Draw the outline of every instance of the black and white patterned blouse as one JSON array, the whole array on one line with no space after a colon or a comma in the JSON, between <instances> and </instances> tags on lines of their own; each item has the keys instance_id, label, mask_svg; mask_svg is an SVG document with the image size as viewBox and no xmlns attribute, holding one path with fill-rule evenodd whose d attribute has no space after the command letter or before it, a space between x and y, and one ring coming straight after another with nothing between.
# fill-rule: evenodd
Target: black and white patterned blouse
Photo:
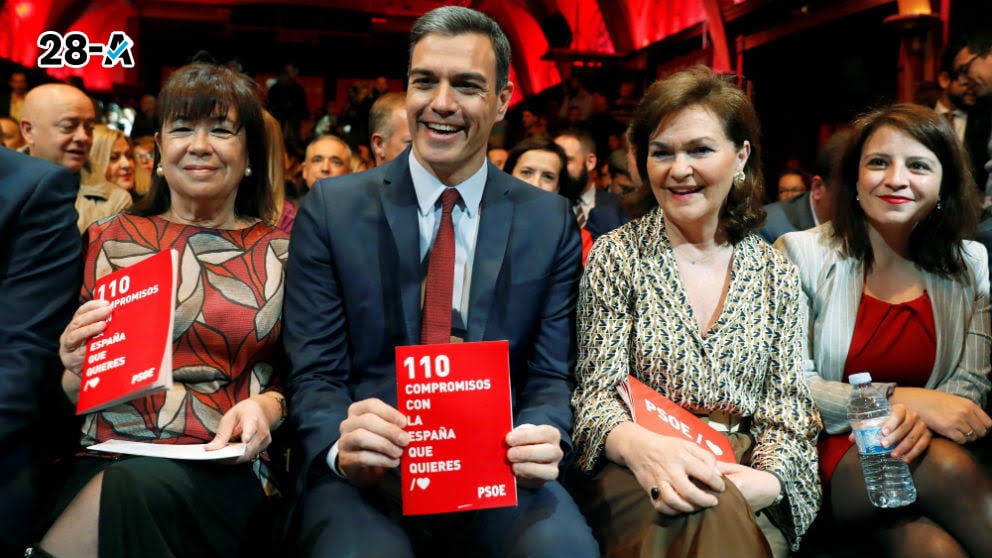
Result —
<instances>
[{"instance_id":1,"label":"black and white patterned blouse","mask_svg":"<svg viewBox=\"0 0 992 558\"><path fill-rule=\"evenodd\" d=\"M750 466L778 475L789 498L766 511L795 548L818 511L821 499L815 442L823 426L803 377L802 337L806 334L800 301L800 285L796 269L785 257L752 234L734 246L730 284L720 316L708 332L701 334L687 298L660 208L598 239L591 252L579 290L577 387L572 400L577 412L573 438L578 452L577 467L590 473L603 463L606 436L620 423L631 420L616 388L629 372L685 408L703 414L719 411L746 420L744 428L754 436L755 444Z\"/></svg>"}]
</instances>

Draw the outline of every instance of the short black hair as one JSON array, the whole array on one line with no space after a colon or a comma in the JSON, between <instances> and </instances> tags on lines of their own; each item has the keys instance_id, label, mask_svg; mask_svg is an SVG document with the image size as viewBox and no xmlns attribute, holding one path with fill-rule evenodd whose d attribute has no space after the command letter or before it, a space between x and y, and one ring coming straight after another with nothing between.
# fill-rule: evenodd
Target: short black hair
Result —
<instances>
[{"instance_id":1,"label":"short black hair","mask_svg":"<svg viewBox=\"0 0 992 558\"><path fill-rule=\"evenodd\" d=\"M411 61L415 45L427 34L436 34L449 37L472 33L480 34L489 37L495 55L496 87L497 92L502 91L509 82L509 72L511 61L511 48L508 38L496 21L479 11L458 6L445 6L430 11L417 19L412 28L409 39L409 53Z\"/></svg>"}]
</instances>

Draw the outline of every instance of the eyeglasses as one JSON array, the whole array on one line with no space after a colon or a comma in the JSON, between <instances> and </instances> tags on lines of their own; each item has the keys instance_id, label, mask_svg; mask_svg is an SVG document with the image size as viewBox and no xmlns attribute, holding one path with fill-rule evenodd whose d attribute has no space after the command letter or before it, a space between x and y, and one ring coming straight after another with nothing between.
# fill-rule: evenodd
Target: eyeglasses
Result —
<instances>
[{"instance_id":1,"label":"eyeglasses","mask_svg":"<svg viewBox=\"0 0 992 558\"><path fill-rule=\"evenodd\" d=\"M980 56L976 54L969 59L966 63L956 67L954 70L954 79L960 81L964 81L968 79L968 74L971 66Z\"/></svg>"},{"instance_id":2,"label":"eyeglasses","mask_svg":"<svg viewBox=\"0 0 992 558\"><path fill-rule=\"evenodd\" d=\"M136 159L140 161L149 160L153 160L154 158L154 154L152 153L138 153L134 155Z\"/></svg>"}]
</instances>

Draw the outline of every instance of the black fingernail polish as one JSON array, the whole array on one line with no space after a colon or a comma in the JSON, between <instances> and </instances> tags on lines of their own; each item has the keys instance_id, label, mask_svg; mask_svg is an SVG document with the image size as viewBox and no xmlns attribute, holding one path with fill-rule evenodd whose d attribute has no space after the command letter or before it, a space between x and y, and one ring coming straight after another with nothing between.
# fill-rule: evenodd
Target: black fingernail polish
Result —
<instances>
[{"instance_id":1,"label":"black fingernail polish","mask_svg":"<svg viewBox=\"0 0 992 558\"><path fill-rule=\"evenodd\" d=\"M652 499L654 500L658 499L660 495L660 490L656 487L652 487L650 490L650 494Z\"/></svg>"}]
</instances>

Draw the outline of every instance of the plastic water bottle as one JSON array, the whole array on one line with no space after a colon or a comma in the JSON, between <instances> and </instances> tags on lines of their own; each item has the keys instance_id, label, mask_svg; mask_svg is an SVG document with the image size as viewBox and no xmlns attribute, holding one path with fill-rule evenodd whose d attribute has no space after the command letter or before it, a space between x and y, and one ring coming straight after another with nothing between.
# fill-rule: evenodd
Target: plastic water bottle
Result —
<instances>
[{"instance_id":1,"label":"plastic water bottle","mask_svg":"<svg viewBox=\"0 0 992 558\"><path fill-rule=\"evenodd\" d=\"M873 505L880 508L895 508L909 505L917 499L917 491L908 466L903 460L892 458L890 454L892 448L884 448L881 443L883 425L891 414L891 408L885 394L873 386L870 374L865 372L850 375L849 381L853 388L851 394L848 407L848 415L858 448L869 498Z\"/></svg>"}]
</instances>

